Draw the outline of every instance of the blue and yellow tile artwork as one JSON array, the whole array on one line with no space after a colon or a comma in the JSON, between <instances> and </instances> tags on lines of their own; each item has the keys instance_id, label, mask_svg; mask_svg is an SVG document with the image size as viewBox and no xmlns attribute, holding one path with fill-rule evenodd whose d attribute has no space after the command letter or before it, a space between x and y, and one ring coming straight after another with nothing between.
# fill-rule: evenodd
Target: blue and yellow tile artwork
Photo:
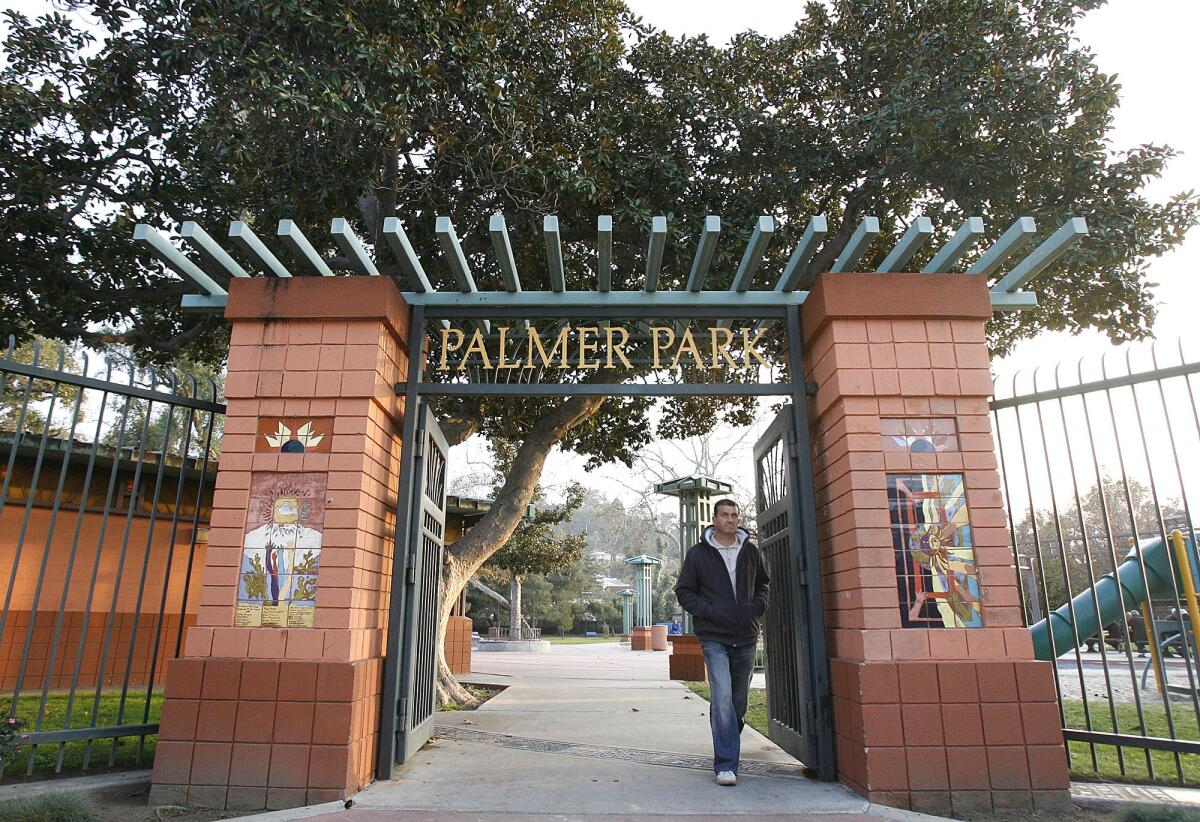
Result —
<instances>
[{"instance_id":1,"label":"blue and yellow tile artwork","mask_svg":"<svg viewBox=\"0 0 1200 822\"><path fill-rule=\"evenodd\" d=\"M906 627L939 628L983 627L979 585L974 554L970 522L962 474L923 474L896 474L888 476L888 495L902 625Z\"/></svg>"},{"instance_id":2,"label":"blue and yellow tile artwork","mask_svg":"<svg viewBox=\"0 0 1200 822\"><path fill-rule=\"evenodd\" d=\"M312 627L314 623L325 505L326 475L322 473L270 473L255 473L252 479L250 501L239 580L235 625L245 627Z\"/></svg>"}]
</instances>

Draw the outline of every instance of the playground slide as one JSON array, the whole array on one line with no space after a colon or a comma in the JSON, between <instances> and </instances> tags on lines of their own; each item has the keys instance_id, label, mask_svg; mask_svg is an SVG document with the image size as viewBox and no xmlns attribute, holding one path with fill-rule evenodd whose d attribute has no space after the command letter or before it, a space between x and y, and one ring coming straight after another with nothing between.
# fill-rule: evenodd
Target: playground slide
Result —
<instances>
[{"instance_id":1,"label":"playground slide","mask_svg":"<svg viewBox=\"0 0 1200 822\"><path fill-rule=\"evenodd\" d=\"M1114 573L1105 574L1094 586L1077 595L1069 604L1065 604L1031 627L1036 659L1053 660L1056 650L1059 655L1080 645L1128 611L1138 609L1148 595L1158 595L1172 590L1169 540L1154 538L1139 541L1145 573L1144 577L1133 549ZM1072 614L1077 625L1072 626ZM1053 651L1051 641L1053 631Z\"/></svg>"}]
</instances>

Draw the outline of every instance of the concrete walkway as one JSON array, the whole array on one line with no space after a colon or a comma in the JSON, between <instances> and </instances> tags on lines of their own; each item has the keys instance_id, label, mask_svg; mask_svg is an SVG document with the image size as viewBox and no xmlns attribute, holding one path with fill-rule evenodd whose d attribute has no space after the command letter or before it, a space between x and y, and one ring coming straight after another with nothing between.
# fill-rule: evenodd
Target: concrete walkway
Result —
<instances>
[{"instance_id":1,"label":"concrete walkway","mask_svg":"<svg viewBox=\"0 0 1200 822\"><path fill-rule=\"evenodd\" d=\"M820 783L802 776L802 765L748 726L743 735L743 760L738 787L717 787L711 768L711 747L706 702L668 678L666 653L636 652L613 643L593 645L556 645L549 654L503 653L475 654L472 680L507 685L507 689L475 711L438 713L436 738L387 782L377 782L356 796L354 808L331 813L319 808L304 809L307 819L337 818L341 822L371 822L375 820L574 819L602 820L646 816L699 819L736 815L783 819L917 818L921 815L874 806L837 784Z\"/></svg>"}]
</instances>

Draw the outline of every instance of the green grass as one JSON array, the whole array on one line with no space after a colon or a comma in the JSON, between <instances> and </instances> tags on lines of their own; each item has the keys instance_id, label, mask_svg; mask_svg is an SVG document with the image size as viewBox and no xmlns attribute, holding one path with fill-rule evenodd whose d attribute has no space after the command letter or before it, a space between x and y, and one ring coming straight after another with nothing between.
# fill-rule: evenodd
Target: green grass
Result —
<instances>
[{"instance_id":1,"label":"green grass","mask_svg":"<svg viewBox=\"0 0 1200 822\"><path fill-rule=\"evenodd\" d=\"M1088 779L1179 784L1174 754L1166 751L1149 751L1154 773L1153 780L1146 763L1147 754L1143 749L1122 748L1120 754L1124 762L1124 775L1121 769L1121 759L1115 746L1095 745L1096 763L1092 758L1091 746L1086 742L1069 742L1072 776ZM1165 708L1161 704L1147 705L1144 699L1142 711L1147 736L1200 740L1200 731L1192 705L1172 701L1171 713L1174 724L1174 734L1169 730ZM1116 706L1118 732L1137 735L1142 735L1136 704L1119 702ZM1089 700L1092 730L1103 732L1112 732L1112 717L1106 701ZM1063 705L1067 728L1087 729L1087 724L1082 700L1066 700ZM1200 785L1200 754L1179 754L1185 784Z\"/></svg>"},{"instance_id":2,"label":"green grass","mask_svg":"<svg viewBox=\"0 0 1200 822\"><path fill-rule=\"evenodd\" d=\"M575 636L570 636L560 637L543 635L542 639L552 644L560 644L564 645L577 644L613 643L619 641L619 638L615 636L599 636L595 637Z\"/></svg>"},{"instance_id":3,"label":"green grass","mask_svg":"<svg viewBox=\"0 0 1200 822\"><path fill-rule=\"evenodd\" d=\"M88 769L94 771L107 769L111 754L114 768L149 767L153 760L156 736L146 736L139 759L139 738L101 739L91 741ZM2 777L6 778L26 773L30 755L34 755L34 774L53 774L59 755L60 744L55 743L36 746L23 746L11 760L5 762ZM51 693L48 697L42 723L42 730L58 730L64 727L68 697L67 693ZM72 709L71 728L91 727L94 691L77 692ZM96 726L116 725L121 694L119 690L103 692L96 713ZM62 744L62 772L81 772L88 743L81 740ZM124 713L120 724L142 724L145 707L145 691L130 691L127 695ZM21 696L15 715L26 720L25 732L32 732L40 701L40 693ZM160 691L151 695L148 723L157 723L161 715L163 697ZM0 711L7 713L9 702L0 703Z\"/></svg>"},{"instance_id":4,"label":"green grass","mask_svg":"<svg viewBox=\"0 0 1200 822\"><path fill-rule=\"evenodd\" d=\"M95 810L84 797L76 793L54 792L31 797L22 797L0 802L0 822L92 822L98 818Z\"/></svg>"},{"instance_id":5,"label":"green grass","mask_svg":"<svg viewBox=\"0 0 1200 822\"><path fill-rule=\"evenodd\" d=\"M751 688L748 695L748 706L744 722L765 736L768 732L768 712L766 698L766 691L762 689ZM711 698L710 688L707 682L688 681L684 683L691 691L697 694L707 701Z\"/></svg>"}]
</instances>

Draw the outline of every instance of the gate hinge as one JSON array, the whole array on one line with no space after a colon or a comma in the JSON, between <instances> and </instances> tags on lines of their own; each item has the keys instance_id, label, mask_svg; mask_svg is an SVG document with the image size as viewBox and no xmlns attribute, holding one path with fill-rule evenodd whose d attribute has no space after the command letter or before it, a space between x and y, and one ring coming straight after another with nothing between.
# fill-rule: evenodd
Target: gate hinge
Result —
<instances>
[{"instance_id":1,"label":"gate hinge","mask_svg":"<svg viewBox=\"0 0 1200 822\"><path fill-rule=\"evenodd\" d=\"M415 555L406 555L406 580L408 584L415 584L416 580L416 559Z\"/></svg>"},{"instance_id":2,"label":"gate hinge","mask_svg":"<svg viewBox=\"0 0 1200 822\"><path fill-rule=\"evenodd\" d=\"M393 388L394 394L398 396L402 396L406 394L407 388L407 384L404 382L395 382Z\"/></svg>"},{"instance_id":3,"label":"gate hinge","mask_svg":"<svg viewBox=\"0 0 1200 822\"><path fill-rule=\"evenodd\" d=\"M424 436L418 436L415 441L414 446L414 457L419 458L424 456Z\"/></svg>"},{"instance_id":4,"label":"gate hinge","mask_svg":"<svg viewBox=\"0 0 1200 822\"><path fill-rule=\"evenodd\" d=\"M815 381L805 381L805 393L809 396L814 396L818 393L819 387L818 383Z\"/></svg>"},{"instance_id":5,"label":"gate hinge","mask_svg":"<svg viewBox=\"0 0 1200 822\"><path fill-rule=\"evenodd\" d=\"M397 717L400 721L401 724L407 721L408 705L409 700L408 697L403 697L397 701Z\"/></svg>"}]
</instances>

